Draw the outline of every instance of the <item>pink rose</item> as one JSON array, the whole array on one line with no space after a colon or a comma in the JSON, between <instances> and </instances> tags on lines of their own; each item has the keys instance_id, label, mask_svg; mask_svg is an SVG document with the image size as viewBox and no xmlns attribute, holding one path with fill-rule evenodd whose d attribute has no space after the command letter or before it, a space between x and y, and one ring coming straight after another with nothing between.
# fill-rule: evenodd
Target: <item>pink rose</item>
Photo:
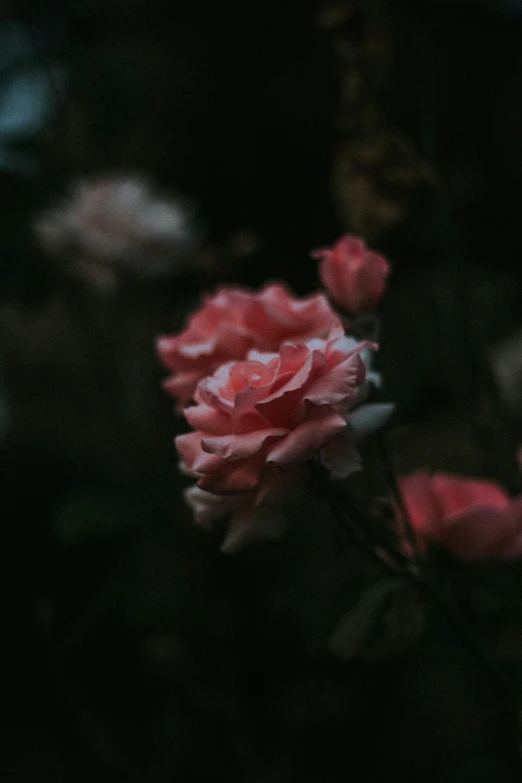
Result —
<instances>
[{"instance_id":1,"label":"pink rose","mask_svg":"<svg viewBox=\"0 0 522 783\"><path fill-rule=\"evenodd\" d=\"M184 405L192 399L198 381L210 374L223 363L245 358L249 350L276 351L284 341L305 341L314 337L326 338L337 318L324 295L316 295L301 299L294 297L286 287L280 284L270 284L258 293L238 288L222 288L216 295L206 298L201 309L192 316L186 329L178 335L160 337L157 342L157 351L165 367L175 373L164 384L165 389Z\"/></svg>"},{"instance_id":2,"label":"pink rose","mask_svg":"<svg viewBox=\"0 0 522 783\"><path fill-rule=\"evenodd\" d=\"M328 466L331 460L337 473L349 472L354 462L354 445L349 433L350 409L359 402L365 387L366 368L360 354L370 344L357 342L345 335L341 325L336 325L326 340L315 339L303 344L283 344L275 355L251 351L246 360L226 364L199 384L195 397L196 405L186 408L183 413L195 432L176 437L176 445L182 457L184 470L199 477L198 488L219 496L255 494L272 485L281 471L291 471L319 453Z\"/></svg>"},{"instance_id":3,"label":"pink rose","mask_svg":"<svg viewBox=\"0 0 522 783\"><path fill-rule=\"evenodd\" d=\"M385 291L386 280L390 272L390 265L384 257L368 249L364 241L350 235L345 235L331 249L323 248L312 252L312 257L320 259L319 274L322 283L328 291L332 299L342 308L353 314L373 309L378 305Z\"/></svg>"},{"instance_id":4,"label":"pink rose","mask_svg":"<svg viewBox=\"0 0 522 783\"><path fill-rule=\"evenodd\" d=\"M400 488L411 525L422 549L430 540L447 548L456 556L465 560L475 560L518 557L522 555L522 499L513 500L498 486L491 482L441 474L432 475L422 470L400 480Z\"/></svg>"}]
</instances>

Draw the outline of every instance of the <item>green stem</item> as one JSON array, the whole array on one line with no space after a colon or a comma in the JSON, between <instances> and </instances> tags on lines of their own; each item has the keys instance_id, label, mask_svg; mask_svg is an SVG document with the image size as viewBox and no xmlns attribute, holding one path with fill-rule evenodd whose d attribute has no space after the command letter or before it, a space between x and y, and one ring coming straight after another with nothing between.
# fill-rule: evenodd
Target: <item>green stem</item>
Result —
<instances>
[{"instance_id":1,"label":"green stem","mask_svg":"<svg viewBox=\"0 0 522 783\"><path fill-rule=\"evenodd\" d=\"M505 701L516 707L518 699L512 683L496 660L485 647L452 604L446 601L437 588L425 575L418 564L404 561L398 553L391 551L379 542L373 542L366 531L371 529L368 516L363 514L349 498L342 495L343 506L339 502L340 498L338 490L330 480L326 471L318 463L311 463L311 469L314 480L322 495L327 501L340 529L379 566L395 576L399 576L414 587L425 600L435 606L455 635L468 650L487 675L501 691Z\"/></svg>"}]
</instances>

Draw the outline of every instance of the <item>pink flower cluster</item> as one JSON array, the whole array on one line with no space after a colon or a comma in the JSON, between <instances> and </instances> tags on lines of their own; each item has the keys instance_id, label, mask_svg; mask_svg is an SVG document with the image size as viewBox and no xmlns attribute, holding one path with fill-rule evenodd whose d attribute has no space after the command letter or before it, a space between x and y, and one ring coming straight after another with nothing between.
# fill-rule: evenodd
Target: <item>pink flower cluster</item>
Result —
<instances>
[{"instance_id":1,"label":"pink flower cluster","mask_svg":"<svg viewBox=\"0 0 522 783\"><path fill-rule=\"evenodd\" d=\"M174 374L164 383L164 388L182 404L190 402L199 381L208 375L225 362L244 359L249 350L274 351L285 341L305 341L312 337L326 337L338 319L324 295L320 294L301 299L294 298L286 287L280 284L266 285L259 293L237 288L221 288L216 295L206 298L201 308L190 318L187 328L178 335L160 337L157 342L157 350L164 366Z\"/></svg>"},{"instance_id":2,"label":"pink flower cluster","mask_svg":"<svg viewBox=\"0 0 522 783\"><path fill-rule=\"evenodd\" d=\"M363 431L380 425L389 414L392 406L376 405L360 406L376 373L367 372L375 345L348 337L324 293L298 299L283 285L275 282L256 292L238 288L223 288L205 300L180 334L159 337L156 348L163 364L172 373L163 386L176 399L193 431L175 438L183 470L198 480L186 493L186 499L193 508L197 522L206 526L224 515L233 517L224 546L231 550L247 539L281 533L280 510L282 502L300 491L305 462L317 456L334 475L342 478L360 467L356 441ZM348 269L340 284L346 292L349 287L362 310L378 303L374 284L368 296L370 274L351 275L352 257L343 249L339 260L335 251L336 265ZM377 257L365 249L360 240L354 240L360 269L367 263L373 266ZM339 282L328 291L338 301ZM339 243L346 249L349 237ZM356 292L357 287L368 290Z\"/></svg>"},{"instance_id":3,"label":"pink flower cluster","mask_svg":"<svg viewBox=\"0 0 522 783\"><path fill-rule=\"evenodd\" d=\"M509 559L522 556L522 498L511 499L498 485L491 482L437 473L433 475L423 470L400 479L399 485L410 525L417 541L418 548L422 551L432 542L444 547L459 559L474 561L488 559ZM399 521L402 526L404 522L399 511Z\"/></svg>"}]
</instances>

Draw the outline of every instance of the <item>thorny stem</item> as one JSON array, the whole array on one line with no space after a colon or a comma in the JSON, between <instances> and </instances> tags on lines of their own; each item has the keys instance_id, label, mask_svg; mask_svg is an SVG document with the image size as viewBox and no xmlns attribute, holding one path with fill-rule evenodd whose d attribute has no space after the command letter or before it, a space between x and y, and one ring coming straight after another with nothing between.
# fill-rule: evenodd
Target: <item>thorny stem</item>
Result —
<instances>
[{"instance_id":1,"label":"thorny stem","mask_svg":"<svg viewBox=\"0 0 522 783\"><path fill-rule=\"evenodd\" d=\"M392 573L395 577L399 576L416 588L419 594L438 609L439 613L467 649L480 664L485 673L499 687L506 702L516 704L517 697L512 684L502 668L488 651L452 604L448 603L417 564L404 561L399 553L391 551L380 542L372 541L366 531L369 527L367 518L348 497L340 495L322 467L316 463L311 463L311 471L316 484L322 496L328 501L331 510L339 526L345 534L375 562L382 568Z\"/></svg>"},{"instance_id":2,"label":"thorny stem","mask_svg":"<svg viewBox=\"0 0 522 783\"><path fill-rule=\"evenodd\" d=\"M512 684L502 668L463 620L454 605L444 600L432 582L428 580L418 564L412 562L405 570L405 576L428 600L432 600L448 623L464 642L467 647L480 661L489 674L502 689L505 696L512 700L515 695ZM404 520L405 531L413 552L417 552L416 542L412 524L399 486L396 479L396 474L387 449L384 434L379 439L380 454L389 489L397 505Z\"/></svg>"},{"instance_id":3,"label":"thorny stem","mask_svg":"<svg viewBox=\"0 0 522 783\"><path fill-rule=\"evenodd\" d=\"M406 505L396 478L396 474L388 451L384 434L381 434L377 440L379 451L379 455L384 473L389 492L395 502L403 520L405 536L412 552L417 556L418 550L417 542Z\"/></svg>"},{"instance_id":4,"label":"thorny stem","mask_svg":"<svg viewBox=\"0 0 522 783\"><path fill-rule=\"evenodd\" d=\"M392 572L395 576L400 570L400 564L396 562L396 555L388 552L385 547L371 541L367 534L368 520L347 495L341 498L334 483L330 481L326 473L318 463L310 461L310 470L319 495L328 501L338 526L344 537L348 537L374 561L379 564L380 568Z\"/></svg>"}]
</instances>

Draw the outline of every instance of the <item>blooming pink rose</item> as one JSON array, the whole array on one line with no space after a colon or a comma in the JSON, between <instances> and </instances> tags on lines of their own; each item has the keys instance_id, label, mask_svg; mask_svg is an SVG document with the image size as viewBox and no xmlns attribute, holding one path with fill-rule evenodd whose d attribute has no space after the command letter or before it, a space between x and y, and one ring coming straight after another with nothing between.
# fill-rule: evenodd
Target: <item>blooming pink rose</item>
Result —
<instances>
[{"instance_id":1,"label":"blooming pink rose","mask_svg":"<svg viewBox=\"0 0 522 783\"><path fill-rule=\"evenodd\" d=\"M216 295L206 298L201 308L191 317L186 329L178 335L160 337L157 342L157 350L165 367L175 373L164 383L164 388L184 405L192 399L198 381L210 374L223 363L245 358L249 350L276 351L284 341L305 341L314 337L325 338L337 318L324 295L316 295L301 299L294 297L286 287L280 284L270 284L257 293L246 289L232 288L222 288Z\"/></svg>"},{"instance_id":2,"label":"blooming pink rose","mask_svg":"<svg viewBox=\"0 0 522 783\"><path fill-rule=\"evenodd\" d=\"M312 257L320 259L319 274L322 283L328 291L332 299L342 308L353 314L373 309L378 305L385 291L386 280L390 272L390 265L384 257L368 249L364 241L350 235L345 235L331 249L323 248L312 252Z\"/></svg>"},{"instance_id":3,"label":"blooming pink rose","mask_svg":"<svg viewBox=\"0 0 522 783\"><path fill-rule=\"evenodd\" d=\"M319 453L327 464L332 461L338 474L344 458L350 467L353 463L354 449L349 433L350 408L357 403L364 388L366 369L360 354L370 344L358 343L345 335L341 325L336 325L326 340L315 339L303 344L283 344L275 355L251 351L246 360L226 364L199 384L195 397L196 405L186 408L183 413L196 431L176 437L176 445L182 457L184 470L199 477L198 488L219 496L238 495L266 490L267 482L274 482L274 473L295 468Z\"/></svg>"},{"instance_id":4,"label":"blooming pink rose","mask_svg":"<svg viewBox=\"0 0 522 783\"><path fill-rule=\"evenodd\" d=\"M432 475L422 470L400 480L400 488L411 525L421 547L431 540L447 548L457 557L467 560L475 560L518 557L522 555L522 499L513 500L498 486L491 482L441 474Z\"/></svg>"}]
</instances>

